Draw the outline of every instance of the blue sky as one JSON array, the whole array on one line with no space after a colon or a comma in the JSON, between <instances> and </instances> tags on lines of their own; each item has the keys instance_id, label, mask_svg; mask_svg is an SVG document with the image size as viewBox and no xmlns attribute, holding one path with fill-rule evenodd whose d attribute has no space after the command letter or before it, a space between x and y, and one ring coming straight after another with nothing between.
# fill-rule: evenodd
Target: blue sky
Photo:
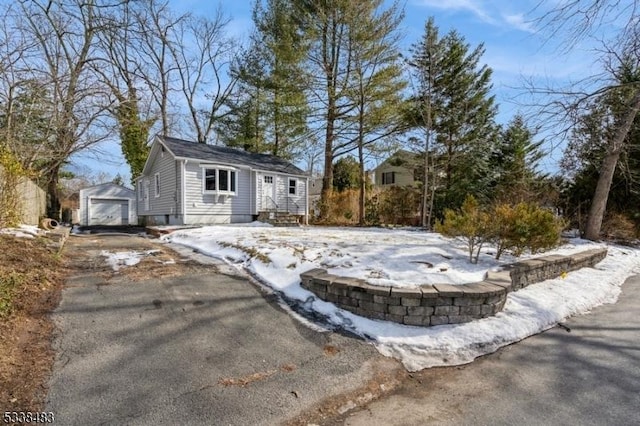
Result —
<instances>
[{"instance_id":1,"label":"blue sky","mask_svg":"<svg viewBox=\"0 0 640 426\"><path fill-rule=\"evenodd\" d=\"M432 15L442 35L453 28L463 35L472 48L483 42L486 50L481 61L493 69L493 86L499 108L498 122L506 123L519 111L527 113L518 103L518 96L523 94L523 78L532 78L537 81L555 85L563 85L597 73L598 69L591 51L592 46L585 42L572 47L569 52L559 50L556 40L549 40L546 35L536 30L534 19L545 11L536 7L541 1L533 0L405 0L405 17L401 30L404 34L403 50L407 50L411 44L419 39L423 33L425 21ZM128 181L129 172L127 164L121 156L117 142L111 142L102 148L108 155L108 161L91 159L85 156L75 159L74 163L94 171L103 171L111 175L119 173ZM246 38L252 28L251 13L251 0L219 0L223 12L232 18L229 29L232 34L240 38ZM212 0L172 0L173 6L179 12L190 11L199 16L214 12ZM554 149L542 164L543 168L554 171L562 153L560 149ZM393 2L386 0L384 4L389 5ZM550 140L549 145L558 145Z\"/></svg>"}]
</instances>

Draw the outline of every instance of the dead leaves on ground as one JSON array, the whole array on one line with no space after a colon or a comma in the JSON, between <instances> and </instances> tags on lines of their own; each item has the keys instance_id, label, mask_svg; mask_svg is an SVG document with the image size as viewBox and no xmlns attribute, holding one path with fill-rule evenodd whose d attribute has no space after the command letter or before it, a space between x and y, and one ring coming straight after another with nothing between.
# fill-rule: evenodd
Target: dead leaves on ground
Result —
<instances>
[{"instance_id":1,"label":"dead leaves on ground","mask_svg":"<svg viewBox=\"0 0 640 426\"><path fill-rule=\"evenodd\" d=\"M243 387L243 388L252 383L264 380L280 372L284 372L286 373L295 371L298 368L292 364L283 364L279 369L275 369L259 372L254 373L249 375L237 378L229 377L231 378L221 378L217 383L225 387L234 386Z\"/></svg>"}]
</instances>

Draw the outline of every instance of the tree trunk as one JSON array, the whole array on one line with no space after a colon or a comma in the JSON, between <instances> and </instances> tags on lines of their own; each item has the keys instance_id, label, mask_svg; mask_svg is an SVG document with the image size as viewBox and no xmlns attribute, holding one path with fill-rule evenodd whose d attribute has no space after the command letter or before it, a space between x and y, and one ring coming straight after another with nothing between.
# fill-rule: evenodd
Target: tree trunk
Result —
<instances>
[{"instance_id":1,"label":"tree trunk","mask_svg":"<svg viewBox=\"0 0 640 426\"><path fill-rule=\"evenodd\" d=\"M59 195L58 185L59 181L58 177L59 173L59 166L57 166L50 171L47 181L47 194L48 196L47 209L46 213L47 217L59 221L61 220L61 207Z\"/></svg>"},{"instance_id":2,"label":"tree trunk","mask_svg":"<svg viewBox=\"0 0 640 426\"><path fill-rule=\"evenodd\" d=\"M362 140L360 140L358 148L359 164L359 225L364 226L365 224L366 194L366 177L364 159Z\"/></svg>"},{"instance_id":3,"label":"tree trunk","mask_svg":"<svg viewBox=\"0 0 640 426\"><path fill-rule=\"evenodd\" d=\"M630 104L629 109L617 129L609 145L608 153L602 163L601 170L590 208L585 231L585 238L594 241L599 239L602 223L606 209L609 194L616 166L625 143L625 139L640 109L640 89L638 89L635 94Z\"/></svg>"},{"instance_id":4,"label":"tree trunk","mask_svg":"<svg viewBox=\"0 0 640 426\"><path fill-rule=\"evenodd\" d=\"M425 138L424 171L423 182L422 205L422 226L426 229L430 229L431 213L430 215L431 210L427 202L429 195L429 166L430 144L430 131L431 123L430 107L429 107L427 120L428 120L427 126L429 127L426 133Z\"/></svg>"},{"instance_id":5,"label":"tree trunk","mask_svg":"<svg viewBox=\"0 0 640 426\"><path fill-rule=\"evenodd\" d=\"M327 114L327 119L326 136L324 156L324 165L323 184L321 193L320 216L323 220L327 218L329 211L329 205L333 187L333 140L334 122L332 104L332 100L330 97L329 102L329 110Z\"/></svg>"}]
</instances>

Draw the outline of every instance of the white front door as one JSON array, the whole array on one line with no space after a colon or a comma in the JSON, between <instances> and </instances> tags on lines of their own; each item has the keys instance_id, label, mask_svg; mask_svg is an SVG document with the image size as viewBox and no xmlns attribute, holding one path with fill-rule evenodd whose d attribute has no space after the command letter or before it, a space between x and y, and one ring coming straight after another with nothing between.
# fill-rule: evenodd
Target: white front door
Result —
<instances>
[{"instance_id":1,"label":"white front door","mask_svg":"<svg viewBox=\"0 0 640 426\"><path fill-rule=\"evenodd\" d=\"M275 176L271 175L265 175L261 178L263 179L262 186L262 204L263 210L276 210L277 206L274 193L275 185Z\"/></svg>"}]
</instances>

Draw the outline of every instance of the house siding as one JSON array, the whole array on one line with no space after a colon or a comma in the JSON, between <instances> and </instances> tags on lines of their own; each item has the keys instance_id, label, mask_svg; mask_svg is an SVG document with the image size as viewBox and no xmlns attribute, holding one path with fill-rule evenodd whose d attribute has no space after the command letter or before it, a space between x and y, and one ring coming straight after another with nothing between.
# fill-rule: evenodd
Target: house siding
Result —
<instances>
[{"instance_id":1,"label":"house siding","mask_svg":"<svg viewBox=\"0 0 640 426\"><path fill-rule=\"evenodd\" d=\"M268 210L273 209L273 207L265 204L263 194L263 184L265 175L274 177L275 195L275 201L278 206L278 211L286 211L298 215L305 215L307 211L307 191L308 179L303 177L265 172L257 172L255 175L256 188L254 202L257 209L254 214ZM289 179L296 179L297 183L295 195L289 195Z\"/></svg>"},{"instance_id":2,"label":"house siding","mask_svg":"<svg viewBox=\"0 0 640 426\"><path fill-rule=\"evenodd\" d=\"M188 213L185 217L185 224L209 224L250 222L252 218L251 210L252 206L251 198L254 192L251 187L252 182L250 169L234 168L236 172L236 196L203 193L203 183L204 163L190 161L185 165L186 208ZM206 163L206 165L215 168L216 164Z\"/></svg>"},{"instance_id":3,"label":"house siding","mask_svg":"<svg viewBox=\"0 0 640 426\"><path fill-rule=\"evenodd\" d=\"M149 156L153 161L146 176L141 179L142 183L142 190L144 190L145 185L149 184L149 207L147 210L143 192L143 197L137 197L138 211L140 215L158 217L158 219L154 222L167 223L166 216L170 216L168 223L181 223L182 210L180 205L181 195L180 168L180 163L174 159L169 152L162 152L160 144L156 144ZM160 195L156 197L155 184L155 175L159 174L160 188Z\"/></svg>"},{"instance_id":4,"label":"house siding","mask_svg":"<svg viewBox=\"0 0 640 426\"><path fill-rule=\"evenodd\" d=\"M385 186L406 186L415 184L413 170L410 170L405 167L384 165L376 169L375 176L375 181L376 185ZM388 173L390 172L395 173L395 182L392 184L383 184L382 177L384 173Z\"/></svg>"},{"instance_id":5,"label":"house siding","mask_svg":"<svg viewBox=\"0 0 640 426\"><path fill-rule=\"evenodd\" d=\"M287 209L292 213L303 216L307 214L307 178L303 176L294 176L281 172L273 172L257 170L247 164L219 161L213 157L206 160L181 156L175 157L175 153L168 149L162 156L162 142L158 138L153 146L144 169L144 175L138 179L136 202L139 216L143 218L147 224L195 225L250 222L264 209L262 193L264 188L263 179L266 174L274 177L273 183L277 201L281 210ZM209 193L204 192L203 183L204 169L209 168L233 169L236 174L236 195ZM288 194L289 178L295 178L298 182L295 196ZM160 197L155 196L155 174L160 175ZM148 185L148 198L144 196ZM272 165L267 161L266 166Z\"/></svg>"}]
</instances>

